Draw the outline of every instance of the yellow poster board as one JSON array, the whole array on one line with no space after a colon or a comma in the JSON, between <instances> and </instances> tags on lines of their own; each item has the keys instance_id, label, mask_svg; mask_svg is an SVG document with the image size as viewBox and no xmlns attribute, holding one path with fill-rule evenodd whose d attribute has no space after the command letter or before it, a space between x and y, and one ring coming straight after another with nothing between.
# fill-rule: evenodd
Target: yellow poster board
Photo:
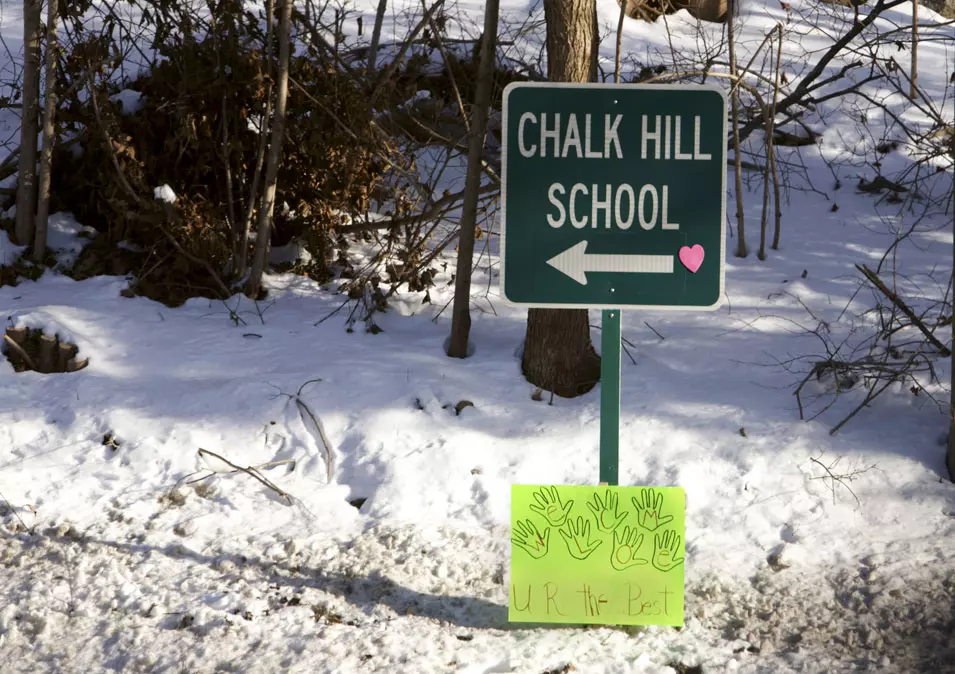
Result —
<instances>
[{"instance_id":1,"label":"yellow poster board","mask_svg":"<svg viewBox=\"0 0 955 674\"><path fill-rule=\"evenodd\" d=\"M683 626L684 596L685 491L679 487L512 485L511 557L509 587L509 620L513 622Z\"/></svg>"}]
</instances>

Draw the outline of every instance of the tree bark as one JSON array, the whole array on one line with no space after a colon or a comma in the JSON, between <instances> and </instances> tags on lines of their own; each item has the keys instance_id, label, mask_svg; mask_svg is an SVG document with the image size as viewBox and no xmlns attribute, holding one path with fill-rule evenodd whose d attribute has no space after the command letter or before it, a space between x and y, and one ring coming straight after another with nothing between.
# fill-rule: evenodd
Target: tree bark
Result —
<instances>
[{"instance_id":1,"label":"tree bark","mask_svg":"<svg viewBox=\"0 0 955 674\"><path fill-rule=\"evenodd\" d=\"M372 35L368 58L367 73L374 75L376 67L377 56L384 17L387 9L387 0L379 0Z\"/></svg>"},{"instance_id":2,"label":"tree bark","mask_svg":"<svg viewBox=\"0 0 955 674\"><path fill-rule=\"evenodd\" d=\"M618 20L616 36L614 76L614 83L620 83L620 76L622 49L622 31L629 4L629 0L620 0L620 11Z\"/></svg>"},{"instance_id":3,"label":"tree bark","mask_svg":"<svg viewBox=\"0 0 955 674\"><path fill-rule=\"evenodd\" d=\"M289 80L291 16L294 0L282 0L279 18L279 60L277 74L276 100L269 152L267 159L263 199L257 222L257 236L253 262L246 291L250 297L255 298L259 295L261 281L269 256L278 171L281 158L286 125L286 116Z\"/></svg>"},{"instance_id":4,"label":"tree bark","mask_svg":"<svg viewBox=\"0 0 955 674\"><path fill-rule=\"evenodd\" d=\"M481 178L483 171L483 159L488 113L493 85L496 50L499 0L489 0L486 4L484 33L474 105L470 117L468 164L464 200L460 227L452 324L448 353L449 357L466 358L470 327L470 293L476 221Z\"/></svg>"},{"instance_id":5,"label":"tree bark","mask_svg":"<svg viewBox=\"0 0 955 674\"><path fill-rule=\"evenodd\" d=\"M919 41L918 18L918 8L919 4L918 0L913 0L912 31L912 51L911 64L910 87L910 99L915 101L917 97L918 63L918 45Z\"/></svg>"},{"instance_id":6,"label":"tree bark","mask_svg":"<svg viewBox=\"0 0 955 674\"><path fill-rule=\"evenodd\" d=\"M590 71L589 82L597 82L601 81L599 63L599 49L600 41L599 24L596 1L592 3L592 47L590 53Z\"/></svg>"},{"instance_id":7,"label":"tree bark","mask_svg":"<svg viewBox=\"0 0 955 674\"><path fill-rule=\"evenodd\" d=\"M591 343L588 309L529 309L522 365L523 373L529 382L562 397L575 397L590 391L600 379L600 360ZM552 81L585 82L593 80L595 62L594 53L598 47L594 39L596 33L595 6L594 0L544 0L545 19L547 31L548 78Z\"/></svg>"},{"instance_id":8,"label":"tree bark","mask_svg":"<svg viewBox=\"0 0 955 674\"><path fill-rule=\"evenodd\" d=\"M595 5L594 0L544 0L548 69L548 77L549 81L574 82L591 82L591 70L593 62L593 53L596 48L593 38L596 29L594 25Z\"/></svg>"},{"instance_id":9,"label":"tree bark","mask_svg":"<svg viewBox=\"0 0 955 674\"><path fill-rule=\"evenodd\" d=\"M955 482L955 319L952 323L952 347L950 386L950 424L947 445L947 453L946 462L950 480ZM955 227L955 174L953 180L951 200L953 227ZM953 245L953 272L952 281L955 285L955 245ZM953 297L953 312L955 312L955 297Z\"/></svg>"},{"instance_id":10,"label":"tree bark","mask_svg":"<svg viewBox=\"0 0 955 674\"><path fill-rule=\"evenodd\" d=\"M47 29L45 64L44 111L42 135L42 151L41 155L33 254L34 261L42 264L46 251L52 164L52 154L55 141L56 83L57 79L56 62L58 19L58 0L48 0Z\"/></svg>"},{"instance_id":11,"label":"tree bark","mask_svg":"<svg viewBox=\"0 0 955 674\"><path fill-rule=\"evenodd\" d=\"M272 87L271 80L273 75L272 60L272 51L274 27L274 10L275 0L266 0L266 13L267 29L265 47L264 67L269 76L266 88L266 106L259 129L259 144L247 203L241 221L237 222L235 233L236 247L234 252L235 262L233 272L235 280L242 279L247 272L250 229L259 193L259 186L268 146L268 133L272 110Z\"/></svg>"},{"instance_id":12,"label":"tree bark","mask_svg":"<svg viewBox=\"0 0 955 674\"><path fill-rule=\"evenodd\" d=\"M781 208L779 179L774 145L772 140L775 132L776 111L780 88L783 33L783 27L780 22L777 26L777 42L776 67L773 97L770 112L770 126L767 132L767 141L768 147L767 158L770 163L774 192L775 226L772 247L775 251L779 249L781 233Z\"/></svg>"},{"instance_id":13,"label":"tree bark","mask_svg":"<svg viewBox=\"0 0 955 674\"><path fill-rule=\"evenodd\" d=\"M736 5L739 0L729 0L728 5L729 9L728 16L727 31L730 68L733 83L731 91L731 111L734 154L737 231L738 235L736 257L747 258L748 252L745 239L744 213L741 172L741 141L739 127L739 89L737 81L739 74L736 67L735 44L735 29Z\"/></svg>"},{"instance_id":14,"label":"tree bark","mask_svg":"<svg viewBox=\"0 0 955 674\"><path fill-rule=\"evenodd\" d=\"M24 20L24 71L21 125L21 144L18 182L16 223L15 230L18 245L31 245L33 241L36 209L36 174L39 101L41 20L41 0L24 0L23 6Z\"/></svg>"}]
</instances>

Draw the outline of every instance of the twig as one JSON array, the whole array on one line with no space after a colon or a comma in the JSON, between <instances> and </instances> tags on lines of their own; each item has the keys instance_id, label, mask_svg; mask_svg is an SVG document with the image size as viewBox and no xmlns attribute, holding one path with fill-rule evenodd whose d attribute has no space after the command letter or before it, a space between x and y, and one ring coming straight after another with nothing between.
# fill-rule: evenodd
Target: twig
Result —
<instances>
[{"instance_id":1,"label":"twig","mask_svg":"<svg viewBox=\"0 0 955 674\"><path fill-rule=\"evenodd\" d=\"M439 318L448 307L453 301L454 297L452 296L435 315L432 319L432 322L437 323Z\"/></svg>"},{"instance_id":2,"label":"twig","mask_svg":"<svg viewBox=\"0 0 955 674\"><path fill-rule=\"evenodd\" d=\"M92 64L89 64L88 77L90 92L90 99L93 109L95 118L100 130L111 160L120 183L123 188L137 204L141 205L144 203L143 199L135 190L127 180L125 173L116 156L116 151L109 134L103 123L102 117L96 95L95 83L93 74L94 70Z\"/></svg>"},{"instance_id":3,"label":"twig","mask_svg":"<svg viewBox=\"0 0 955 674\"><path fill-rule=\"evenodd\" d=\"M231 462L220 455L214 452L200 448L198 451L199 456L208 455L214 457L234 469L234 472L242 472L247 474L274 491L291 505L293 501L292 497L287 493L259 474L254 467L241 467Z\"/></svg>"},{"instance_id":4,"label":"twig","mask_svg":"<svg viewBox=\"0 0 955 674\"><path fill-rule=\"evenodd\" d=\"M7 157L0 163L0 177L5 178L6 176L5 171L14 172L20 153L20 147L17 147L9 153Z\"/></svg>"},{"instance_id":5,"label":"twig","mask_svg":"<svg viewBox=\"0 0 955 674\"><path fill-rule=\"evenodd\" d=\"M429 209L417 214L367 222L340 228L341 232L349 234L375 230L388 229L399 226L416 219L421 220L426 220L444 215L453 208L464 195L464 190L458 192L447 194L435 202ZM483 196L499 190L499 185L487 184L480 188L479 195Z\"/></svg>"},{"instance_id":6,"label":"twig","mask_svg":"<svg viewBox=\"0 0 955 674\"><path fill-rule=\"evenodd\" d=\"M655 329L646 321L644 321L645 325L653 332L658 336L661 341L665 340L665 337Z\"/></svg>"},{"instance_id":7,"label":"twig","mask_svg":"<svg viewBox=\"0 0 955 674\"><path fill-rule=\"evenodd\" d=\"M318 417L301 397L302 392L309 384L321 382L322 378L316 378L304 382L299 388L295 394L290 394L279 389L275 397L283 396L296 402L301 420L305 425L305 418L302 413L308 416L315 428L325 451L325 460L328 482L331 482L334 465L334 457L331 444L326 435L322 425Z\"/></svg>"},{"instance_id":8,"label":"twig","mask_svg":"<svg viewBox=\"0 0 955 674\"><path fill-rule=\"evenodd\" d=\"M303 401L299 395L295 395L294 399L301 415L306 414L311 421L317 432L325 450L325 465L327 473L327 482L331 483L334 466L334 457L331 446L320 421L308 405ZM304 416L302 419L304 424Z\"/></svg>"},{"instance_id":9,"label":"twig","mask_svg":"<svg viewBox=\"0 0 955 674\"><path fill-rule=\"evenodd\" d=\"M877 391L875 381L872 386L867 392L863 401L851 412L828 432L830 436L835 434L859 412L868 405L891 385L895 380L895 376L887 380Z\"/></svg>"},{"instance_id":10,"label":"twig","mask_svg":"<svg viewBox=\"0 0 955 674\"><path fill-rule=\"evenodd\" d=\"M186 251L181 245L165 228L161 223L156 223L159 229L176 249L182 255L192 262L203 266L212 277L223 293L224 298L229 298L232 294L210 263Z\"/></svg>"},{"instance_id":11,"label":"twig","mask_svg":"<svg viewBox=\"0 0 955 674\"><path fill-rule=\"evenodd\" d=\"M25 531L31 532L31 529L25 523L17 511L7 498L0 492L0 499L5 503L7 507L13 514L23 527Z\"/></svg>"},{"instance_id":12,"label":"twig","mask_svg":"<svg viewBox=\"0 0 955 674\"><path fill-rule=\"evenodd\" d=\"M850 481L856 477L870 470L873 466L860 470L855 470L849 473L841 475L834 474L831 469L839 462L840 458L835 459L829 466L825 465L815 457L810 457L810 460L820 466L826 471L827 475L819 476L814 476L810 479L830 479L830 488L833 498L833 504L836 504L835 487L835 483L837 482L847 489L856 501L857 506L861 507L861 503L859 499L852 489L845 482Z\"/></svg>"},{"instance_id":13,"label":"twig","mask_svg":"<svg viewBox=\"0 0 955 674\"><path fill-rule=\"evenodd\" d=\"M942 356L950 356L951 352L949 348L942 344L909 307L905 303L898 295L889 289L874 272L865 265L860 265L856 264L855 267L878 289L901 311L905 314L908 319L923 333L932 345L936 347Z\"/></svg>"},{"instance_id":14,"label":"twig","mask_svg":"<svg viewBox=\"0 0 955 674\"><path fill-rule=\"evenodd\" d=\"M792 105L804 103L809 94L832 81L839 79L850 69L861 64L849 64L832 76L816 81L826 71L831 61L841 54L847 45L877 20L885 11L910 1L908 0L878 0L867 16L855 24L818 59L808 74L802 78L792 92L780 101L777 110L785 114ZM740 141L744 140L764 122L757 116L742 127L739 132Z\"/></svg>"},{"instance_id":15,"label":"twig","mask_svg":"<svg viewBox=\"0 0 955 674\"><path fill-rule=\"evenodd\" d=\"M315 322L312 326L317 326L323 323L329 319L340 311L347 306L350 300L345 300L335 309L322 318Z\"/></svg>"},{"instance_id":16,"label":"twig","mask_svg":"<svg viewBox=\"0 0 955 674\"><path fill-rule=\"evenodd\" d=\"M627 347L627 344L633 345L625 339L621 338L621 345L624 351L631 361L633 365L637 366L637 363L630 351Z\"/></svg>"},{"instance_id":17,"label":"twig","mask_svg":"<svg viewBox=\"0 0 955 674\"><path fill-rule=\"evenodd\" d=\"M253 300L253 304L255 308L261 324L265 326L264 316L265 312L275 303L275 300L269 303L264 309L260 308L258 300Z\"/></svg>"},{"instance_id":18,"label":"twig","mask_svg":"<svg viewBox=\"0 0 955 674\"><path fill-rule=\"evenodd\" d=\"M434 21L433 17L429 16L428 21L439 51L445 64L445 68L459 109L466 132L470 134L470 121L468 111L464 104L453 70L449 56L445 47L443 38ZM422 7L426 12L425 0L421 0Z\"/></svg>"},{"instance_id":19,"label":"twig","mask_svg":"<svg viewBox=\"0 0 955 674\"><path fill-rule=\"evenodd\" d=\"M308 380L301 385L297 391L296 396L301 396L302 393L307 386L314 383L322 382L324 380L321 378L317 378Z\"/></svg>"},{"instance_id":20,"label":"twig","mask_svg":"<svg viewBox=\"0 0 955 674\"><path fill-rule=\"evenodd\" d=\"M282 465L290 464L294 467L296 463L296 459L285 459L269 462L250 467L254 470L267 469ZM187 485L192 484L206 480L216 475L226 475L233 474L240 471L234 470L226 472L220 471L215 471L210 469L210 473L200 478L186 482ZM196 473L192 473L185 477L189 477Z\"/></svg>"},{"instance_id":21,"label":"twig","mask_svg":"<svg viewBox=\"0 0 955 674\"><path fill-rule=\"evenodd\" d=\"M406 39L393 59L385 70L378 77L369 97L370 100L375 100L378 94L384 85L393 75L399 66L411 44L432 19L435 12L444 4L444 0L437 0L426 12Z\"/></svg>"}]
</instances>

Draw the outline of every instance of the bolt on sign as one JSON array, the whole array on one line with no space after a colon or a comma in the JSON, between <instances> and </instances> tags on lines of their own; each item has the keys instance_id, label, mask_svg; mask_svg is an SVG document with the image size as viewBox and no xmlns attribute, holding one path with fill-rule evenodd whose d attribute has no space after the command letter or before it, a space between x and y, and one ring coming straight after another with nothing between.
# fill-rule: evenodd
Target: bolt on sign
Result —
<instances>
[{"instance_id":1,"label":"bolt on sign","mask_svg":"<svg viewBox=\"0 0 955 674\"><path fill-rule=\"evenodd\" d=\"M509 583L509 621L517 622L573 623L578 624L684 625L684 581L685 491L679 487L659 487L512 485L512 548Z\"/></svg>"},{"instance_id":2,"label":"bolt on sign","mask_svg":"<svg viewBox=\"0 0 955 674\"><path fill-rule=\"evenodd\" d=\"M627 309L715 309L721 301L724 279L724 226L726 163L726 97L720 88L700 85L673 86L552 83L513 83L504 91L501 252L501 285L503 297L512 304L533 307Z\"/></svg>"}]
</instances>

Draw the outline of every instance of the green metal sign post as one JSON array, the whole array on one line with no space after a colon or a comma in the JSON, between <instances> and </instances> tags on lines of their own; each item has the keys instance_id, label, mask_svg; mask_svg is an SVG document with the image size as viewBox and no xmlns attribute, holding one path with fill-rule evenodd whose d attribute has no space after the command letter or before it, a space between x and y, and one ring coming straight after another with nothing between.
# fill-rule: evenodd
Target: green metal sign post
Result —
<instances>
[{"instance_id":1,"label":"green metal sign post","mask_svg":"<svg viewBox=\"0 0 955 674\"><path fill-rule=\"evenodd\" d=\"M619 469L619 434L621 355L621 312L617 310L603 310L601 325L601 367L599 469L599 482L609 485L617 485Z\"/></svg>"},{"instance_id":2,"label":"green metal sign post","mask_svg":"<svg viewBox=\"0 0 955 674\"><path fill-rule=\"evenodd\" d=\"M621 309L711 310L717 308L723 295L725 239L724 234L726 162L726 97L719 87L699 85L673 86L623 84L513 83L504 90L502 158L501 291L506 302L520 307L602 309L600 481L617 485L619 440Z\"/></svg>"}]
</instances>

